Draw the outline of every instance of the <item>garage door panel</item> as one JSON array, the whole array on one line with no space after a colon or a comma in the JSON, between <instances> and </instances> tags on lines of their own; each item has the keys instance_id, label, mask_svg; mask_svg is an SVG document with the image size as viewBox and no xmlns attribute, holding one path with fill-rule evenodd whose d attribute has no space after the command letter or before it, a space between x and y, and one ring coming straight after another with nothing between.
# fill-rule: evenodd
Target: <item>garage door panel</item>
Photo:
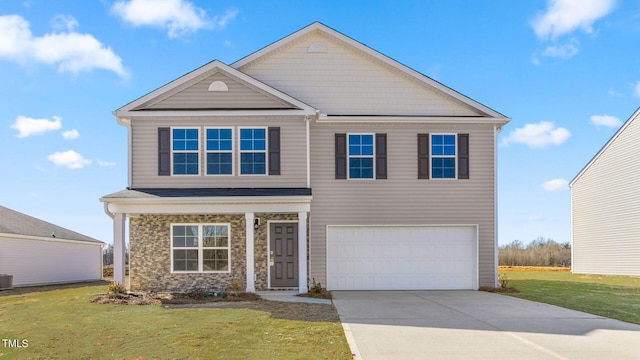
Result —
<instances>
[{"instance_id":1,"label":"garage door panel","mask_svg":"<svg viewBox=\"0 0 640 360\"><path fill-rule=\"evenodd\" d=\"M327 233L327 287L331 290L407 290L430 289L473 289L477 287L477 246L475 226L449 226L445 227L425 226L356 226L352 227L336 226L329 226Z\"/></svg>"}]
</instances>

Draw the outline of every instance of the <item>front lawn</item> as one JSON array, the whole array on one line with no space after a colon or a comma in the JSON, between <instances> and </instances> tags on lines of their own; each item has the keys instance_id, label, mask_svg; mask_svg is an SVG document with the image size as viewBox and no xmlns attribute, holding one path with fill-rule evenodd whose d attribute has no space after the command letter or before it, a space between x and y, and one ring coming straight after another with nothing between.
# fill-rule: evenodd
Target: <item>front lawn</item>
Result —
<instances>
[{"instance_id":1,"label":"front lawn","mask_svg":"<svg viewBox=\"0 0 640 360\"><path fill-rule=\"evenodd\" d=\"M640 324L640 278L612 276L588 275L582 275L559 271L537 271L533 268L529 271L522 271L501 267L500 274L508 279L508 285L519 290L519 293L510 293L505 295L546 303L633 323Z\"/></svg>"},{"instance_id":2,"label":"front lawn","mask_svg":"<svg viewBox=\"0 0 640 360\"><path fill-rule=\"evenodd\" d=\"M28 347L15 348L4 346L0 341L0 359L7 359L54 359L295 359L352 359L340 322L334 321L316 321L290 320L296 318L304 319L304 314L293 316L297 312L325 311L310 308L310 304L290 304L259 301L259 308L267 310L262 311L245 308L164 308L159 305L110 305L90 303L91 297L105 291L105 286L87 286L76 288L28 293L20 295L0 296L0 339L28 340ZM277 310L269 312L270 306Z\"/></svg>"}]
</instances>

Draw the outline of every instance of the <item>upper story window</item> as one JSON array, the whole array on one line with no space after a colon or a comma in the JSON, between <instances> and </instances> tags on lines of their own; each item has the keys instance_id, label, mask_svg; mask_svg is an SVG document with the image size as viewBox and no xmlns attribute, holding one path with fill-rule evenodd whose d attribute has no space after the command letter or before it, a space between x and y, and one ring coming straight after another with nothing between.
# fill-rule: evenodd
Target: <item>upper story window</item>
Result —
<instances>
[{"instance_id":1,"label":"upper story window","mask_svg":"<svg viewBox=\"0 0 640 360\"><path fill-rule=\"evenodd\" d=\"M172 134L171 148L172 154L172 167L174 175L199 175L199 128L172 128Z\"/></svg>"},{"instance_id":2,"label":"upper story window","mask_svg":"<svg viewBox=\"0 0 640 360\"><path fill-rule=\"evenodd\" d=\"M158 168L158 176L185 175L197 176L212 175L281 175L281 131L280 127L193 127L158 127Z\"/></svg>"},{"instance_id":3,"label":"upper story window","mask_svg":"<svg viewBox=\"0 0 640 360\"><path fill-rule=\"evenodd\" d=\"M456 179L456 134L431 134L431 176L435 179Z\"/></svg>"},{"instance_id":4,"label":"upper story window","mask_svg":"<svg viewBox=\"0 0 640 360\"><path fill-rule=\"evenodd\" d=\"M233 175L233 133L232 128L206 128L206 171L207 175Z\"/></svg>"},{"instance_id":5,"label":"upper story window","mask_svg":"<svg viewBox=\"0 0 640 360\"><path fill-rule=\"evenodd\" d=\"M230 256L230 224L175 224L171 226L171 255L172 263L171 267L173 272L229 272Z\"/></svg>"},{"instance_id":6,"label":"upper story window","mask_svg":"<svg viewBox=\"0 0 640 360\"><path fill-rule=\"evenodd\" d=\"M349 169L348 171L350 179L373 179L375 174L374 169L375 150L374 149L374 134L348 134L348 163Z\"/></svg>"},{"instance_id":7,"label":"upper story window","mask_svg":"<svg viewBox=\"0 0 640 360\"><path fill-rule=\"evenodd\" d=\"M267 167L266 164L267 144L266 137L266 128L240 128L240 175L265 175Z\"/></svg>"}]
</instances>

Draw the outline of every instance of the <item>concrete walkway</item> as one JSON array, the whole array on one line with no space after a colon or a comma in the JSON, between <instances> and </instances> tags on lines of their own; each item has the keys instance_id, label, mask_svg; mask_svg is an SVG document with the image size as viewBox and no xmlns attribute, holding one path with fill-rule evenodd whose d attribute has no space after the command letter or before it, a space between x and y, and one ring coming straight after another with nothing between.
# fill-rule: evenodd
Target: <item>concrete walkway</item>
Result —
<instances>
[{"instance_id":1,"label":"concrete walkway","mask_svg":"<svg viewBox=\"0 0 640 360\"><path fill-rule=\"evenodd\" d=\"M488 359L493 360L510 359L574 359L578 360L603 359L640 359L640 326L558 307L480 291L334 291L334 301L350 345L357 359L371 360L382 359Z\"/></svg>"},{"instance_id":2,"label":"concrete walkway","mask_svg":"<svg viewBox=\"0 0 640 360\"><path fill-rule=\"evenodd\" d=\"M318 304L324 304L331 305L332 301L328 299L320 299L307 297L303 297L297 296L298 292L296 291L258 291L255 293L265 300L287 302L296 302Z\"/></svg>"}]
</instances>

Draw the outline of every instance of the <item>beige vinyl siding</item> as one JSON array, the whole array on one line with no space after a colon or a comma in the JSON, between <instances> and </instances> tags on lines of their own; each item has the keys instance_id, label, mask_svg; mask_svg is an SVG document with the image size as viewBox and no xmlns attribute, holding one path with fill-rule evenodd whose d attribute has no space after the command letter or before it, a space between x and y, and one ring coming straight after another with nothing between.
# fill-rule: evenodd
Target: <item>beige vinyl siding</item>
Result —
<instances>
[{"instance_id":1,"label":"beige vinyl siding","mask_svg":"<svg viewBox=\"0 0 640 360\"><path fill-rule=\"evenodd\" d=\"M455 116L478 116L479 112L445 94L440 93L406 74L385 64L378 60L331 37L315 31L254 62L244 65L239 70L308 104L326 114L335 115L432 115ZM320 43L327 49L327 53L310 53L306 50L314 43Z\"/></svg>"},{"instance_id":2,"label":"beige vinyl siding","mask_svg":"<svg viewBox=\"0 0 640 360\"><path fill-rule=\"evenodd\" d=\"M572 270L575 273L640 276L640 193L639 189L640 169L638 165L638 147L640 143L640 118L636 117L607 147L590 165L574 183L572 189L572 217L573 247Z\"/></svg>"},{"instance_id":3,"label":"beige vinyl siding","mask_svg":"<svg viewBox=\"0 0 640 360\"><path fill-rule=\"evenodd\" d=\"M313 124L311 134L311 178L313 193L310 221L310 276L321 282L326 283L326 225L447 225L462 224L479 226L479 285L495 286L494 213L494 137L492 125L472 125L382 124L333 124ZM388 180L335 180L334 145L335 133L351 133L387 133L387 154ZM470 180L433 180L417 179L417 133L468 133L470 152Z\"/></svg>"},{"instance_id":4,"label":"beige vinyl siding","mask_svg":"<svg viewBox=\"0 0 640 360\"><path fill-rule=\"evenodd\" d=\"M151 110L158 109L272 109L293 108L293 106L268 94L253 88L247 84L218 72L206 78L186 87L182 86L166 94L159 98L154 99L150 102L138 106L137 109L147 109ZM207 91L213 81L222 81L228 86L228 91L216 92Z\"/></svg>"},{"instance_id":5,"label":"beige vinyl siding","mask_svg":"<svg viewBox=\"0 0 640 360\"><path fill-rule=\"evenodd\" d=\"M304 117L223 117L209 118L195 117L191 118L187 117L173 118L169 117L158 119L133 119L132 124L132 188L233 188L306 187L306 134ZM281 175L276 176L258 175L238 175L239 164L238 127L268 127L281 127ZM200 127L200 175L158 176L158 127ZM234 175L214 176L205 175L204 127L234 127Z\"/></svg>"},{"instance_id":6,"label":"beige vinyl siding","mask_svg":"<svg viewBox=\"0 0 640 360\"><path fill-rule=\"evenodd\" d=\"M29 239L15 237L11 234L0 234L0 273L13 275L13 285L18 286L98 280L102 278L101 257L102 257L101 244Z\"/></svg>"}]
</instances>

